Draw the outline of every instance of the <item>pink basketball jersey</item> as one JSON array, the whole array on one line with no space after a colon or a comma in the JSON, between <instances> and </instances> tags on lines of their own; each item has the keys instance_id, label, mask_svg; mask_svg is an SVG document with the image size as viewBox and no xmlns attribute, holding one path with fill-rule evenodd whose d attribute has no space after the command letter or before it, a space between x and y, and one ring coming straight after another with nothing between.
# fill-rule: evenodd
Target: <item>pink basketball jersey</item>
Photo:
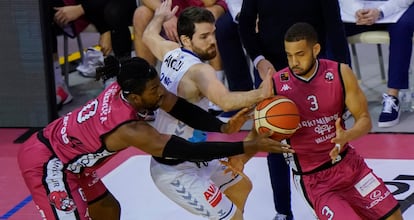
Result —
<instances>
[{"instance_id":1,"label":"pink basketball jersey","mask_svg":"<svg viewBox=\"0 0 414 220\"><path fill-rule=\"evenodd\" d=\"M79 173L83 167L91 167L99 161L104 158L115 153L107 150L102 140L102 136L114 130L121 125L132 120L138 120L137 113L134 108L127 103L121 96L121 88L116 82L111 85L95 99L91 100L84 105L56 120L46 127L43 131L44 136L50 141L52 150L57 156L67 167L67 169L75 173Z\"/></svg>"},{"instance_id":2,"label":"pink basketball jersey","mask_svg":"<svg viewBox=\"0 0 414 220\"><path fill-rule=\"evenodd\" d=\"M316 73L310 78L306 80L297 76L288 68L286 68L274 74L273 78L276 94L285 96L294 101L298 107L301 118L299 128L289 140L292 147L296 152L293 156L293 164L290 164L294 170L300 172L308 172L313 170L330 161L329 153L334 146L330 141L335 135L335 122L337 118L341 117L345 109L344 102L344 92L343 83L339 69L340 67L339 63L330 60L320 59L317 63Z\"/></svg>"}]
</instances>

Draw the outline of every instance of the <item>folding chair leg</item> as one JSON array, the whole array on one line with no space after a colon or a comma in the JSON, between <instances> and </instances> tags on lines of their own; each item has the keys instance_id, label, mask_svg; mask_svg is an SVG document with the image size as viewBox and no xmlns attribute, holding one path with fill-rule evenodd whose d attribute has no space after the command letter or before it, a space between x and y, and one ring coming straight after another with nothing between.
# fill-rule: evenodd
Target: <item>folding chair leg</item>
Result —
<instances>
[{"instance_id":1,"label":"folding chair leg","mask_svg":"<svg viewBox=\"0 0 414 220\"><path fill-rule=\"evenodd\" d=\"M82 62L84 57L84 53L83 53L84 51L82 42L80 34L79 34L75 37L77 38L77 42L80 55L80 61Z\"/></svg>"},{"instance_id":2,"label":"folding chair leg","mask_svg":"<svg viewBox=\"0 0 414 220\"><path fill-rule=\"evenodd\" d=\"M354 67L354 71L356 74L358 80L361 80L361 76L359 64L356 48L355 44L350 44L351 48L351 51L353 59L353 64L352 66Z\"/></svg>"},{"instance_id":3,"label":"folding chair leg","mask_svg":"<svg viewBox=\"0 0 414 220\"><path fill-rule=\"evenodd\" d=\"M378 57L379 61L381 77L383 83L387 82L386 81L385 76L385 71L383 57L382 49L381 44L377 44Z\"/></svg>"},{"instance_id":4,"label":"folding chair leg","mask_svg":"<svg viewBox=\"0 0 414 220\"><path fill-rule=\"evenodd\" d=\"M68 48L68 37L65 35L63 35L64 43L64 78L66 86L70 87L69 86L69 63L68 59L69 55Z\"/></svg>"}]
</instances>

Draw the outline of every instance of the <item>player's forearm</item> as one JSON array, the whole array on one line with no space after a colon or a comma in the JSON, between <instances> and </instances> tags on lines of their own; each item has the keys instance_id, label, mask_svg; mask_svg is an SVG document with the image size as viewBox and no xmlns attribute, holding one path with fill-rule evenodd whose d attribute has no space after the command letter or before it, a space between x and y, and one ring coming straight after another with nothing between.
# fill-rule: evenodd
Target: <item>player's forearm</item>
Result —
<instances>
[{"instance_id":1,"label":"player's forearm","mask_svg":"<svg viewBox=\"0 0 414 220\"><path fill-rule=\"evenodd\" d=\"M153 18L147 26L144 31L142 37L143 42L150 48L152 47L149 45L153 45L156 40L161 38L162 37L158 34L160 33L162 28L162 24L164 20L164 18L160 16L157 16Z\"/></svg>"},{"instance_id":2,"label":"player's forearm","mask_svg":"<svg viewBox=\"0 0 414 220\"><path fill-rule=\"evenodd\" d=\"M356 119L354 124L351 129L346 130L346 136L348 141L351 141L363 136L369 132L372 128L372 123L369 115L367 114L363 114L357 119Z\"/></svg>"},{"instance_id":3,"label":"player's forearm","mask_svg":"<svg viewBox=\"0 0 414 220\"><path fill-rule=\"evenodd\" d=\"M143 36L144 37L151 37L159 35L162 29L162 25L164 21L165 18L163 16L155 15L148 25L147 26L144 31Z\"/></svg>"},{"instance_id":4,"label":"player's forearm","mask_svg":"<svg viewBox=\"0 0 414 220\"><path fill-rule=\"evenodd\" d=\"M167 143L162 153L162 157L166 157L199 161L202 161L215 159L232 156L244 153L246 150L249 151L256 148L250 144L246 144L242 142L201 142L195 143L189 142L179 137L173 135Z\"/></svg>"},{"instance_id":5,"label":"player's forearm","mask_svg":"<svg viewBox=\"0 0 414 220\"><path fill-rule=\"evenodd\" d=\"M251 106L264 99L265 98L259 90L250 90L252 91L244 92L230 92L227 94L220 97L218 101L214 102L217 105L224 111L230 111L237 110L242 108Z\"/></svg>"},{"instance_id":6,"label":"player's forearm","mask_svg":"<svg viewBox=\"0 0 414 220\"><path fill-rule=\"evenodd\" d=\"M175 104L172 108L168 113L177 119L183 122L196 129L205 131L216 132L222 132L223 130L224 123L211 114L207 112L195 105L188 102L182 98L178 98Z\"/></svg>"}]
</instances>

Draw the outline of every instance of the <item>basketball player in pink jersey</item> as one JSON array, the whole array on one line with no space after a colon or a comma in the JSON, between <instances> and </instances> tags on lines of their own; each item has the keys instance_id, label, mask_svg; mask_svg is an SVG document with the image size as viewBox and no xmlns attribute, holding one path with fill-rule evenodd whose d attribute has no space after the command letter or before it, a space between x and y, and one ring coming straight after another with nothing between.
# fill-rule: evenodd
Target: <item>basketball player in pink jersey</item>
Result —
<instances>
[{"instance_id":1,"label":"basketball player in pink jersey","mask_svg":"<svg viewBox=\"0 0 414 220\"><path fill-rule=\"evenodd\" d=\"M97 70L98 75L105 77L117 76L117 81L108 86L102 93L82 106L54 121L32 136L19 150L18 161L22 174L34 201L44 219L120 219L120 204L106 188L96 174L97 167L105 159L130 146L135 147L155 156L188 159L197 161L235 155L245 152L267 151L274 152L294 152L285 145L271 139L265 135L252 141L223 143L224 142L211 142L191 143L174 135L161 134L150 125L143 121L139 121L137 112L144 109L154 110L159 107L175 117L196 128L208 131L231 133L238 131L243 124L249 117L247 108L238 114L225 124L198 107L189 103L167 91L161 84L156 70L141 58L133 58L120 63L114 57L108 57L105 61L105 66Z\"/></svg>"},{"instance_id":2,"label":"basketball player in pink jersey","mask_svg":"<svg viewBox=\"0 0 414 220\"><path fill-rule=\"evenodd\" d=\"M318 219L323 220L391 219L395 220L403 219L398 203L381 179L374 174L361 157L348 142L356 139L368 133L371 128L371 121L365 96L359 86L353 72L348 65L324 59L317 59L321 47L318 41L316 32L312 26L306 23L296 23L286 31L284 44L289 66L273 75L275 93L289 98L297 104L301 118L299 128L296 132L288 141L295 153L285 155L293 171L295 184L308 203L313 209ZM352 128L346 129L341 116L348 108L355 120Z\"/></svg>"}]
</instances>

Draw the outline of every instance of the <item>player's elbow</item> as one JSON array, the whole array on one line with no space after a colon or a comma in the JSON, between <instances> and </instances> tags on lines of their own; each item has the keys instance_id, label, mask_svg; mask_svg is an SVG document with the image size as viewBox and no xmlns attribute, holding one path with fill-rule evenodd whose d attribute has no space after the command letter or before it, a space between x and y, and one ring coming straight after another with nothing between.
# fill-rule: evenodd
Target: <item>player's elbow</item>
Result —
<instances>
[{"instance_id":1,"label":"player's elbow","mask_svg":"<svg viewBox=\"0 0 414 220\"><path fill-rule=\"evenodd\" d=\"M365 134L371 131L372 127L372 123L371 119L369 115L365 116L363 116L364 124L364 125L365 130L364 128L365 133L364 131Z\"/></svg>"},{"instance_id":2,"label":"player's elbow","mask_svg":"<svg viewBox=\"0 0 414 220\"><path fill-rule=\"evenodd\" d=\"M219 107L219 108L223 110L223 112L228 112L234 110L235 110L234 106L229 103L230 102L224 101L221 103L216 105Z\"/></svg>"},{"instance_id":3,"label":"player's elbow","mask_svg":"<svg viewBox=\"0 0 414 220\"><path fill-rule=\"evenodd\" d=\"M148 47L149 47L151 39L150 35L147 30L145 30L142 36L142 40L144 44Z\"/></svg>"}]
</instances>

